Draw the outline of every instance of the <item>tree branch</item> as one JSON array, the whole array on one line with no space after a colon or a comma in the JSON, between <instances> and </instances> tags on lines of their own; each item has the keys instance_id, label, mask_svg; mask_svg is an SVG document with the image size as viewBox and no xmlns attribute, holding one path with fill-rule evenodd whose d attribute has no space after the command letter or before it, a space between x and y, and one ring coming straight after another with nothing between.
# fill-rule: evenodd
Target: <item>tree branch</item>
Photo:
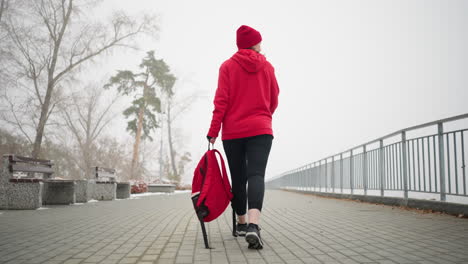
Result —
<instances>
[{"instance_id":1,"label":"tree branch","mask_svg":"<svg viewBox=\"0 0 468 264\"><path fill-rule=\"evenodd\" d=\"M116 101L117 101L118 97L115 97L112 101L101 114L97 121L95 126L91 134L92 141L93 140L95 140L99 135L102 132L103 128L107 126L115 117L115 116L108 119L104 121L104 122L100 127L100 123L103 122L104 117L106 116L109 111Z\"/></svg>"},{"instance_id":2,"label":"tree branch","mask_svg":"<svg viewBox=\"0 0 468 264\"><path fill-rule=\"evenodd\" d=\"M6 0L1 0L0 5L0 23L2 19L2 15L3 16L5 10L6 10L8 5L8 1Z\"/></svg>"},{"instance_id":3,"label":"tree branch","mask_svg":"<svg viewBox=\"0 0 468 264\"><path fill-rule=\"evenodd\" d=\"M19 129L31 145L33 142L26 132L21 121L19 119L16 114L15 108L13 103L6 95L5 97L6 100L10 106L10 110L15 120L15 123L14 123Z\"/></svg>"},{"instance_id":4,"label":"tree branch","mask_svg":"<svg viewBox=\"0 0 468 264\"><path fill-rule=\"evenodd\" d=\"M73 123L73 122L67 110L65 109L63 109L63 113L65 114L65 120L67 124L67 125L75 136L81 149L83 149L84 146L83 145L82 138L79 133L78 130Z\"/></svg>"},{"instance_id":5,"label":"tree branch","mask_svg":"<svg viewBox=\"0 0 468 264\"><path fill-rule=\"evenodd\" d=\"M62 71L54 78L54 82L56 82L61 78L67 73L82 63L100 54L105 51L114 46L119 42L131 37L139 33L140 32L133 32L119 38L115 39L111 42L103 47L96 51L91 53L75 62L70 62L69 66L67 67Z\"/></svg>"},{"instance_id":6,"label":"tree branch","mask_svg":"<svg viewBox=\"0 0 468 264\"><path fill-rule=\"evenodd\" d=\"M38 12L42 19L49 33L50 38L55 42L57 41L56 31L57 23L56 17L55 15L56 11L54 7L54 23L52 26L50 23L50 16L47 11L44 2L42 2L40 6L38 8ZM54 3L50 3L50 0L49 3L52 7Z\"/></svg>"}]
</instances>

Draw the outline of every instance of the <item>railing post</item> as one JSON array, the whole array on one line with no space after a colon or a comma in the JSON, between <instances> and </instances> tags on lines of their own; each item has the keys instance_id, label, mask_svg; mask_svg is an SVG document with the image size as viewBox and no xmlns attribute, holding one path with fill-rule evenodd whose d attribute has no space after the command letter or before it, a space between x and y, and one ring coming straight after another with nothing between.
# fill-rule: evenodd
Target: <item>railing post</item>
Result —
<instances>
[{"instance_id":1,"label":"railing post","mask_svg":"<svg viewBox=\"0 0 468 264\"><path fill-rule=\"evenodd\" d=\"M320 166L320 161L318 166L317 167L317 162L315 162L315 174L314 187L314 191L317 192L317 190L320 184L319 180L320 174L320 170L319 172ZM320 192L320 189L319 190Z\"/></svg>"},{"instance_id":2,"label":"railing post","mask_svg":"<svg viewBox=\"0 0 468 264\"><path fill-rule=\"evenodd\" d=\"M304 184L303 189L304 187L304 191L307 191L308 183L308 171L307 169L308 165L305 165L304 168L303 175L304 179L303 180Z\"/></svg>"},{"instance_id":3,"label":"railing post","mask_svg":"<svg viewBox=\"0 0 468 264\"><path fill-rule=\"evenodd\" d=\"M292 189L293 187L293 171L290 171L288 175L287 182L287 189Z\"/></svg>"},{"instance_id":4,"label":"railing post","mask_svg":"<svg viewBox=\"0 0 468 264\"><path fill-rule=\"evenodd\" d=\"M300 173L299 169L296 169L295 176L295 180L296 190L299 190L300 184Z\"/></svg>"},{"instance_id":5,"label":"railing post","mask_svg":"<svg viewBox=\"0 0 468 264\"><path fill-rule=\"evenodd\" d=\"M316 190L316 186L315 188L316 184L316 164L314 161L313 166L313 168L311 172L312 178L313 191L315 192Z\"/></svg>"},{"instance_id":6,"label":"railing post","mask_svg":"<svg viewBox=\"0 0 468 264\"><path fill-rule=\"evenodd\" d=\"M302 190L304 191L306 190L307 182L307 165L305 165L302 169Z\"/></svg>"},{"instance_id":7,"label":"railing post","mask_svg":"<svg viewBox=\"0 0 468 264\"><path fill-rule=\"evenodd\" d=\"M303 186L302 187L304 192L306 189L307 183L307 179L306 174L307 176L307 169L306 171L307 166L306 164L303 168L302 175L303 181L302 179L303 183Z\"/></svg>"},{"instance_id":8,"label":"railing post","mask_svg":"<svg viewBox=\"0 0 468 264\"><path fill-rule=\"evenodd\" d=\"M304 185L304 172L302 167L300 170L299 176L300 178L299 190L300 189L301 191Z\"/></svg>"},{"instance_id":9,"label":"railing post","mask_svg":"<svg viewBox=\"0 0 468 264\"><path fill-rule=\"evenodd\" d=\"M340 153L340 185L341 193L343 193L343 153Z\"/></svg>"},{"instance_id":10,"label":"railing post","mask_svg":"<svg viewBox=\"0 0 468 264\"><path fill-rule=\"evenodd\" d=\"M384 160L384 155L383 140L380 140L379 157L379 163L380 169L379 167L380 183L380 189L381 195L383 198L384 194L384 169L385 165Z\"/></svg>"},{"instance_id":11,"label":"railing post","mask_svg":"<svg viewBox=\"0 0 468 264\"><path fill-rule=\"evenodd\" d=\"M322 176L321 169L321 161L319 161L318 176L319 187L318 185L319 189L319 192L321 192L321 186L322 188L321 184L322 182L321 180Z\"/></svg>"},{"instance_id":12,"label":"railing post","mask_svg":"<svg viewBox=\"0 0 468 264\"><path fill-rule=\"evenodd\" d=\"M403 179L404 197L406 203L408 199L408 179L407 166L407 162L406 137L406 131L403 131L401 135L402 139L402 148L401 146L402 154L402 167L403 165L402 171L403 175Z\"/></svg>"},{"instance_id":13,"label":"railing post","mask_svg":"<svg viewBox=\"0 0 468 264\"><path fill-rule=\"evenodd\" d=\"M301 170L297 169L295 174L296 176L296 190L299 190L300 188L301 182L300 182L301 180L300 175L300 171Z\"/></svg>"},{"instance_id":14,"label":"railing post","mask_svg":"<svg viewBox=\"0 0 468 264\"><path fill-rule=\"evenodd\" d=\"M438 130L439 160L439 167L440 187L440 200L442 201L446 201L446 194L445 189L446 191L445 184L445 163L444 150L443 129L443 123L438 123Z\"/></svg>"},{"instance_id":15,"label":"railing post","mask_svg":"<svg viewBox=\"0 0 468 264\"><path fill-rule=\"evenodd\" d=\"M293 170L292 174L291 175L291 180L292 184L291 185L294 190L297 184L296 183L296 170Z\"/></svg>"},{"instance_id":16,"label":"railing post","mask_svg":"<svg viewBox=\"0 0 468 264\"><path fill-rule=\"evenodd\" d=\"M335 168L334 155L332 158L332 166L331 171L332 169L331 176L332 192L335 193Z\"/></svg>"},{"instance_id":17,"label":"railing post","mask_svg":"<svg viewBox=\"0 0 468 264\"><path fill-rule=\"evenodd\" d=\"M367 158L366 145L364 145L363 148L363 165L362 163L363 169L363 179L364 191L364 195L367 196L367 177L368 173L367 166Z\"/></svg>"},{"instance_id":18,"label":"railing post","mask_svg":"<svg viewBox=\"0 0 468 264\"><path fill-rule=\"evenodd\" d=\"M353 182L354 182L353 178L354 172L353 155L353 150L351 150L350 153L350 185L351 195L354 194L353 187Z\"/></svg>"},{"instance_id":19,"label":"railing post","mask_svg":"<svg viewBox=\"0 0 468 264\"><path fill-rule=\"evenodd\" d=\"M325 192L328 192L328 176L327 174L328 170L328 166L327 159L325 159L325 171L324 178L325 188Z\"/></svg>"},{"instance_id":20,"label":"railing post","mask_svg":"<svg viewBox=\"0 0 468 264\"><path fill-rule=\"evenodd\" d=\"M300 184L300 172L297 168L294 175L295 175L295 184L296 190L299 190Z\"/></svg>"}]
</instances>

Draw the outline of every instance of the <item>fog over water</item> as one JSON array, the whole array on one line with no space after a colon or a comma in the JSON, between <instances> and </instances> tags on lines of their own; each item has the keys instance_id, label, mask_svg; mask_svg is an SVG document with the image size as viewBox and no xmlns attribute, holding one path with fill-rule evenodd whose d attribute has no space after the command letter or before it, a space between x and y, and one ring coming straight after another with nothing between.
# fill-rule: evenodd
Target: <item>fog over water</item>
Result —
<instances>
[{"instance_id":1,"label":"fog over water","mask_svg":"<svg viewBox=\"0 0 468 264\"><path fill-rule=\"evenodd\" d=\"M114 53L98 65L89 69L89 79L105 80L118 69L134 68L148 50L155 49L157 57L164 59L178 78L176 87L185 94L194 94L198 96L191 108L178 122L183 143L194 159L183 180L190 183L193 167L206 149L206 135L210 122L219 65L236 52L235 31L242 24L248 25L260 31L263 38L263 52L275 68L280 88L279 106L273 120L275 138L267 170L267 179L285 171L347 149L403 128L468 112L468 1L431 1L427 0L375 1L340 1L336 0L310 1L197 1L113 0L105 2L94 11L99 15L105 16L116 10L125 10L132 14L147 12L156 13L160 22L159 39L141 38L137 41L140 49ZM126 121L115 120L111 132L121 137L131 139L125 131ZM215 146L222 150L222 145L219 140Z\"/></svg>"}]
</instances>

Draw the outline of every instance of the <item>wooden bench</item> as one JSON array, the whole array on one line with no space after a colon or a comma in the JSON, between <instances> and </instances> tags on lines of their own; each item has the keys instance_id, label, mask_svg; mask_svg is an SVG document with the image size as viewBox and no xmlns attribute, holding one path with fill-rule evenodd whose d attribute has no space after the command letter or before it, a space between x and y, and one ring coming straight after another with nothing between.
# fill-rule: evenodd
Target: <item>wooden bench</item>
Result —
<instances>
[{"instance_id":1,"label":"wooden bench","mask_svg":"<svg viewBox=\"0 0 468 264\"><path fill-rule=\"evenodd\" d=\"M53 169L53 162L49 160L37 159L9 154L3 155L3 162L2 171L0 175L0 209L36 209L42 206L43 198L43 180L51 177L54 172ZM42 177L36 177L37 174L42 174Z\"/></svg>"},{"instance_id":2,"label":"wooden bench","mask_svg":"<svg viewBox=\"0 0 468 264\"><path fill-rule=\"evenodd\" d=\"M130 184L125 182L116 182L116 171L115 169L100 167L92 167L94 179L88 180L80 180L76 181L76 201L82 203L88 202L90 200L103 200L126 199L130 197Z\"/></svg>"},{"instance_id":3,"label":"wooden bench","mask_svg":"<svg viewBox=\"0 0 468 264\"><path fill-rule=\"evenodd\" d=\"M117 182L116 179L116 171L115 169L99 167L95 167L95 172L96 182L97 184L101 183L110 182L116 182L116 197L114 198L121 199L125 199L130 198L130 196L131 186L129 182Z\"/></svg>"},{"instance_id":4,"label":"wooden bench","mask_svg":"<svg viewBox=\"0 0 468 264\"><path fill-rule=\"evenodd\" d=\"M100 167L93 167L95 178L94 180L95 184L93 187L92 195L92 199L99 200L115 200L116 198L117 186L115 173L115 169Z\"/></svg>"},{"instance_id":5,"label":"wooden bench","mask_svg":"<svg viewBox=\"0 0 468 264\"><path fill-rule=\"evenodd\" d=\"M8 168L10 175L10 181L14 182L18 182L18 180L25 179L26 181L31 180L38 180L41 178L34 177L36 173L40 173L44 175L41 179L50 178L54 172L53 168L52 168L54 164L51 160L37 159L9 154L5 154L4 158L8 159ZM18 172L22 172L27 174L23 177L14 177L14 174Z\"/></svg>"},{"instance_id":6,"label":"wooden bench","mask_svg":"<svg viewBox=\"0 0 468 264\"><path fill-rule=\"evenodd\" d=\"M99 167L94 167L95 175L96 182L116 182L116 173L115 169Z\"/></svg>"}]
</instances>

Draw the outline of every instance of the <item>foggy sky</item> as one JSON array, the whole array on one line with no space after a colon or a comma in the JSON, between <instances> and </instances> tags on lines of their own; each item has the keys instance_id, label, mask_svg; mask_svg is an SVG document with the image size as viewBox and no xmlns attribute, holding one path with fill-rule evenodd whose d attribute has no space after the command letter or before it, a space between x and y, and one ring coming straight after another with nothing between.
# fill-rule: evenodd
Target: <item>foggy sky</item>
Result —
<instances>
[{"instance_id":1,"label":"foggy sky","mask_svg":"<svg viewBox=\"0 0 468 264\"><path fill-rule=\"evenodd\" d=\"M178 123L184 134L184 143L194 159L184 180L190 183L193 167L206 149L206 135L210 123L219 66L236 52L235 31L241 24L250 25L261 32L263 52L275 68L280 88L279 106L273 120L275 138L270 156L266 178L273 177L285 171L347 149L403 128L468 112L468 35L468 1L433 1L423 0L379 1L375 0L361 1L228 1L120 0L106 0L95 12L105 17L114 10L124 10L132 14L151 12L158 14L161 28L158 39L139 38L140 50L114 53L98 66L100 70L90 69L90 78L106 78L119 69L136 67L147 50L154 49L157 57L165 60L178 78L177 88L187 94L195 92L200 96L191 109ZM112 131L121 131L121 137L129 137L125 131L126 122L115 122ZM215 147L223 149L219 140Z\"/></svg>"}]
</instances>

